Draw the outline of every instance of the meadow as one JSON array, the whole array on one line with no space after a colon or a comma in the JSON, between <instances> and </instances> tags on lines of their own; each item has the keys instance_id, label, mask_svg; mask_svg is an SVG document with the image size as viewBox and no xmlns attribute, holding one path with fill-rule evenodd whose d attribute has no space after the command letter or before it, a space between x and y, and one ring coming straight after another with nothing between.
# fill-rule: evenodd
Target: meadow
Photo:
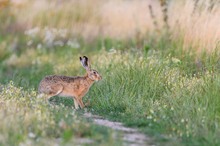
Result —
<instances>
[{"instance_id":1,"label":"meadow","mask_svg":"<svg viewBox=\"0 0 220 146\"><path fill-rule=\"evenodd\" d=\"M0 140L0 145L73 145L123 145L121 133L106 127L95 125L91 119L83 118L83 113L90 112L113 121L118 121L129 127L134 127L150 137L155 145L211 146L220 145L220 63L219 59L220 39L220 4L219 0L171 1L162 0L154 1L108 1L96 0L92 2L87 0L78 1L74 0L65 1L45 1L41 0L33 2L25 0L1 0L0 5ZM86 74L79 61L79 56L86 55L91 59L92 67L102 75L103 79L93 85L89 92L84 98L84 102L90 101L90 105L86 109L74 110L73 100L69 98L53 97L49 100L50 105L45 99L37 98L37 90L39 82L46 75L55 74L71 76Z\"/></svg>"}]
</instances>

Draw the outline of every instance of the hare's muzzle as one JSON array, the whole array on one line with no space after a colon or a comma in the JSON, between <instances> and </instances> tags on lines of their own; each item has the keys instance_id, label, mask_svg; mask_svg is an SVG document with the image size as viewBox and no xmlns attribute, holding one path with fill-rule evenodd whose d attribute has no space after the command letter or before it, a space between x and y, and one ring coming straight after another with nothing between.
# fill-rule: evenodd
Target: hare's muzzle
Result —
<instances>
[{"instance_id":1,"label":"hare's muzzle","mask_svg":"<svg viewBox=\"0 0 220 146\"><path fill-rule=\"evenodd\" d=\"M96 81L102 80L102 76L98 76L98 80Z\"/></svg>"}]
</instances>

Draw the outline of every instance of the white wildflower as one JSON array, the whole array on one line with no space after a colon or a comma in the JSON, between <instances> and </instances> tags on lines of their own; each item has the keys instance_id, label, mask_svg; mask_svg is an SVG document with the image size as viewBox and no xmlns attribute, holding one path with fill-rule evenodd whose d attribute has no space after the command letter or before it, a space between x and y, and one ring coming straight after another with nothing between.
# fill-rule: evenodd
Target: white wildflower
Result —
<instances>
[{"instance_id":1,"label":"white wildflower","mask_svg":"<svg viewBox=\"0 0 220 146\"><path fill-rule=\"evenodd\" d=\"M58 31L59 35L63 38L66 38L68 30L67 32L67 29L59 29Z\"/></svg>"},{"instance_id":2,"label":"white wildflower","mask_svg":"<svg viewBox=\"0 0 220 146\"><path fill-rule=\"evenodd\" d=\"M150 111L150 113L154 114L154 112L151 108Z\"/></svg>"},{"instance_id":3,"label":"white wildflower","mask_svg":"<svg viewBox=\"0 0 220 146\"><path fill-rule=\"evenodd\" d=\"M36 27L25 31L25 35L32 37L32 38L35 37L40 30L40 28L38 27Z\"/></svg>"},{"instance_id":4,"label":"white wildflower","mask_svg":"<svg viewBox=\"0 0 220 146\"><path fill-rule=\"evenodd\" d=\"M45 37L44 36L44 41L48 46L52 46L53 42L55 38L55 36L52 32L52 31L46 28Z\"/></svg>"},{"instance_id":5,"label":"white wildflower","mask_svg":"<svg viewBox=\"0 0 220 146\"><path fill-rule=\"evenodd\" d=\"M32 39L31 41L30 39L27 43L27 46L31 46L33 43Z\"/></svg>"},{"instance_id":6,"label":"white wildflower","mask_svg":"<svg viewBox=\"0 0 220 146\"><path fill-rule=\"evenodd\" d=\"M172 62L176 64L180 63L182 62L178 59L173 57L171 58Z\"/></svg>"},{"instance_id":7,"label":"white wildflower","mask_svg":"<svg viewBox=\"0 0 220 146\"><path fill-rule=\"evenodd\" d=\"M67 45L73 48L77 48L76 49L80 48L80 44L75 40L68 40Z\"/></svg>"},{"instance_id":8,"label":"white wildflower","mask_svg":"<svg viewBox=\"0 0 220 146\"><path fill-rule=\"evenodd\" d=\"M42 48L42 44L38 44L37 47L37 49L41 49Z\"/></svg>"},{"instance_id":9,"label":"white wildflower","mask_svg":"<svg viewBox=\"0 0 220 146\"><path fill-rule=\"evenodd\" d=\"M184 123L186 121L183 119L181 119L181 123Z\"/></svg>"},{"instance_id":10,"label":"white wildflower","mask_svg":"<svg viewBox=\"0 0 220 146\"><path fill-rule=\"evenodd\" d=\"M58 46L62 46L60 47L64 46L64 43L61 41L57 41L53 43L55 44L53 45Z\"/></svg>"},{"instance_id":11,"label":"white wildflower","mask_svg":"<svg viewBox=\"0 0 220 146\"><path fill-rule=\"evenodd\" d=\"M31 132L27 134L29 135L28 136L31 138L35 138L37 136L33 133Z\"/></svg>"},{"instance_id":12,"label":"white wildflower","mask_svg":"<svg viewBox=\"0 0 220 146\"><path fill-rule=\"evenodd\" d=\"M117 53L117 50L114 48L112 48L109 50L109 54L113 54Z\"/></svg>"},{"instance_id":13,"label":"white wildflower","mask_svg":"<svg viewBox=\"0 0 220 146\"><path fill-rule=\"evenodd\" d=\"M175 110L173 109L175 108L171 107L171 111Z\"/></svg>"}]
</instances>

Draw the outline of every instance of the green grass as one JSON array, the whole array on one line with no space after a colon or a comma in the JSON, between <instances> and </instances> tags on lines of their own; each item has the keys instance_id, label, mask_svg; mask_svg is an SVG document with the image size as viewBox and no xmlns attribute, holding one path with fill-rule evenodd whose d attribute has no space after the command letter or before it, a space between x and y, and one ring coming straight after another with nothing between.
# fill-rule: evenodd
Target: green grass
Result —
<instances>
[{"instance_id":1,"label":"green grass","mask_svg":"<svg viewBox=\"0 0 220 146\"><path fill-rule=\"evenodd\" d=\"M94 84L83 101L91 100L91 104L87 110L91 112L112 120L121 122L128 126L137 128L141 131L151 136L154 140L155 144L162 145L182 145L193 146L220 145L220 79L219 46L216 46L215 52L209 53L205 51L199 55L189 44L185 45L184 38L186 35L177 34L181 38L173 38L166 34L159 36L154 36L150 33L141 39L137 37L123 40L117 40L110 38L92 38L93 42L87 42L80 37L71 36L69 31L64 39L60 33L52 34L53 37L45 39L46 31L42 26L37 34L25 35L24 30L16 29L17 21L16 15L8 7L0 16L2 19L0 29L3 35L0 36L0 132L0 145L15 145L19 144L30 145L53 145L58 143L61 145L70 145L77 142L78 138L88 138L94 141L91 145L122 145L121 139L115 139L115 133L111 129L102 127L95 125L89 120L82 117L84 110L74 111L73 106L73 100L69 98L53 97L48 105L46 100L36 98L36 93L40 80L45 76L51 74L59 74L71 76L84 74L85 70L82 68L78 58L82 55L87 55L91 59L92 67L98 70L102 76L104 80ZM33 20L33 24L38 23L34 21L42 20L41 25L48 25L51 23L57 27L59 21L61 26L67 24L54 16L54 21L42 18L44 16L40 13L38 19ZM59 29L47 28L49 32L59 32ZM62 46L55 45L55 41L62 41ZM75 15L84 20L88 14L82 13L84 17ZM72 40L73 45L68 45L68 41ZM49 40L54 37L52 44ZM211 48L202 48L208 50Z\"/></svg>"},{"instance_id":2,"label":"green grass","mask_svg":"<svg viewBox=\"0 0 220 146\"><path fill-rule=\"evenodd\" d=\"M16 145L20 144L25 145L53 145L57 144L62 145L67 145L78 144L80 139L87 139L92 140L92 143L85 143L81 145L117 145L121 143L119 139L115 139L114 136L115 135L113 131L104 127L94 125L88 120L82 117L81 112L73 110L72 106L66 106L63 104L59 103L59 105L55 104L49 104L43 99L36 98L36 92L33 90L24 91L26 90L17 87L11 82L6 85L2 85L0 95L1 96L0 103L1 104L0 111L0 117L1 121L0 128L0 134L1 138L0 145Z\"/></svg>"},{"instance_id":3,"label":"green grass","mask_svg":"<svg viewBox=\"0 0 220 146\"><path fill-rule=\"evenodd\" d=\"M177 139L182 143L188 145L219 145L218 129L219 121L219 97L220 77L219 71L216 70L212 71L207 70L203 72L199 72L194 75L182 69L184 62L177 64L173 62L168 58L163 59L150 56L150 58L146 57L141 61L137 61L137 63L132 63L134 60L127 65L121 64L116 64L112 68L111 72L105 72L105 78L103 82L96 86L89 94L93 99L94 103L93 107L95 112L112 119L120 121L125 123L129 126L137 127L147 133L152 132L154 134L163 133L167 139L172 138Z\"/></svg>"},{"instance_id":4,"label":"green grass","mask_svg":"<svg viewBox=\"0 0 220 146\"><path fill-rule=\"evenodd\" d=\"M12 52L4 58L1 64L0 80L4 87L1 92L1 101L5 106L1 107L1 116L5 110L8 114L7 118L1 117L1 134L4 138L1 145L13 145L18 142L23 143L29 141L35 145L39 144L44 145L48 139L52 140L52 144L57 142L56 139L61 139L62 143L72 142L79 137L95 139L95 144L109 144L112 138L111 130L101 128L92 124L81 117L79 111L73 113L73 99L57 97L50 99L51 105L36 98L36 92L38 84L43 76L50 74L79 75L85 73L78 60L79 54L87 54L92 60L92 67L97 69L103 75L103 80L95 84L86 96L84 101L91 100L91 106L87 109L96 114L101 115L109 119L122 122L128 126L136 127L145 133L152 136L156 143L170 145L220 145L219 137L220 129L218 128L220 121L220 78L218 52L210 54L196 55L191 51L188 52L181 49L181 42L171 42L167 41L164 48L164 39L156 45L152 43L147 44L143 49L116 49L116 51L100 49L104 46L97 45L92 51L85 43L82 50L66 47L58 47L50 49L33 49L28 53L29 48L22 50L11 65L9 58L15 53ZM107 40L108 48L112 48L120 42L116 42ZM29 133L34 133L34 138L27 137ZM64 120L66 127L59 127ZM27 55L28 59L22 58ZM20 64L15 63L20 60ZM38 112L42 115L39 117ZM13 83L9 83L12 79ZM198 67L198 60L200 64Z\"/></svg>"}]
</instances>

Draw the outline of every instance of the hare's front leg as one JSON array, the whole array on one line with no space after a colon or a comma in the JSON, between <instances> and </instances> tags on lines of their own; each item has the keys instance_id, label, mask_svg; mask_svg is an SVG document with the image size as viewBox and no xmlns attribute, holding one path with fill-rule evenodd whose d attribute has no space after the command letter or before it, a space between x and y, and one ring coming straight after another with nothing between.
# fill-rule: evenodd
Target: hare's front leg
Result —
<instances>
[{"instance_id":1,"label":"hare's front leg","mask_svg":"<svg viewBox=\"0 0 220 146\"><path fill-rule=\"evenodd\" d=\"M73 98L74 100L75 109L78 109L79 107L79 105L77 99L75 97Z\"/></svg>"},{"instance_id":2,"label":"hare's front leg","mask_svg":"<svg viewBox=\"0 0 220 146\"><path fill-rule=\"evenodd\" d=\"M79 102L81 109L85 107L84 103L83 102L81 97L79 100Z\"/></svg>"},{"instance_id":3,"label":"hare's front leg","mask_svg":"<svg viewBox=\"0 0 220 146\"><path fill-rule=\"evenodd\" d=\"M85 106L82 100L82 97L80 96L76 97L75 98L80 106L80 107L82 110Z\"/></svg>"},{"instance_id":4,"label":"hare's front leg","mask_svg":"<svg viewBox=\"0 0 220 146\"><path fill-rule=\"evenodd\" d=\"M78 109L80 105L80 107L81 109L85 107L84 103L82 102L82 98L80 97L75 97L73 98L74 100L75 109Z\"/></svg>"}]
</instances>

